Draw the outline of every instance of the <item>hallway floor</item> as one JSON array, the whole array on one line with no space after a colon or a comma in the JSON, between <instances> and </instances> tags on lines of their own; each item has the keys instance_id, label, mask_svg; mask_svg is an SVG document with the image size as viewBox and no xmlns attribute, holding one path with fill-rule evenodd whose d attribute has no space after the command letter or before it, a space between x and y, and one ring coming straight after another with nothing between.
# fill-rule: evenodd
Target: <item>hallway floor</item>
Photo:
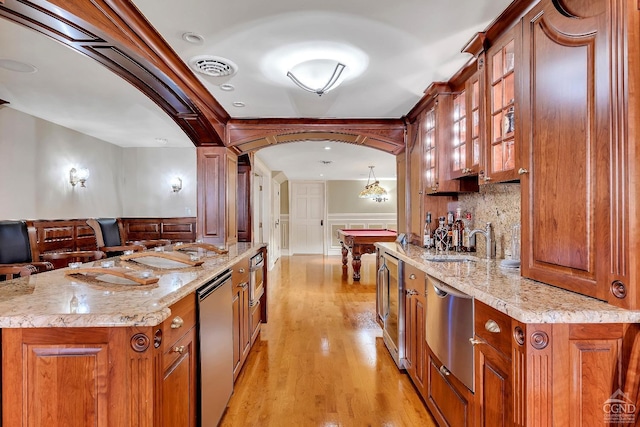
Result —
<instances>
[{"instance_id":1,"label":"hallway floor","mask_svg":"<svg viewBox=\"0 0 640 427\"><path fill-rule=\"evenodd\" d=\"M333 426L435 426L434 422L407 375L397 369L382 340L382 331L375 321L375 257L371 255L363 256L361 281L353 283L351 266L348 279L342 279L342 264L339 256L298 255L281 258L268 276L269 318L255 344L235 385L235 390L220 426L326 427Z\"/></svg>"}]
</instances>

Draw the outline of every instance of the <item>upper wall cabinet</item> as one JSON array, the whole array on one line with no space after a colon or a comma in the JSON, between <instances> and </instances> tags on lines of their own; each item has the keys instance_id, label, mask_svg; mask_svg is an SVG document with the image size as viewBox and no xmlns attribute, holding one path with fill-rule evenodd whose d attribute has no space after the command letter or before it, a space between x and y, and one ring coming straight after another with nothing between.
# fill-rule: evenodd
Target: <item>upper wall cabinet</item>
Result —
<instances>
[{"instance_id":1,"label":"upper wall cabinet","mask_svg":"<svg viewBox=\"0 0 640 427\"><path fill-rule=\"evenodd\" d=\"M518 68L518 57L521 50L521 26L519 23L502 35L488 50L486 54L487 65L485 74L487 115L485 115L487 127L487 140L485 146L484 167L479 176L480 184L518 180L519 158L519 132L517 118L519 114L519 107L516 98L516 88Z\"/></svg>"},{"instance_id":2,"label":"upper wall cabinet","mask_svg":"<svg viewBox=\"0 0 640 427\"><path fill-rule=\"evenodd\" d=\"M523 19L522 83L520 89L522 121L522 209L523 217L522 240L522 275L601 299L625 308L640 309L637 258L639 217L637 208L639 152L637 148L639 115L638 94L640 59L640 14L636 0L585 0L578 3L572 1L546 0L534 7ZM503 115L506 107L497 105L493 110Z\"/></svg>"},{"instance_id":3,"label":"upper wall cabinet","mask_svg":"<svg viewBox=\"0 0 640 427\"><path fill-rule=\"evenodd\" d=\"M477 175L480 169L481 151L484 141L482 133L484 129L484 122L481 118L484 111L483 105L484 99L482 80L483 70L478 68L478 62L474 61L471 65L462 70L451 82L454 93L452 99L452 132L449 163L450 167L450 177L455 178L463 178Z\"/></svg>"}]
</instances>

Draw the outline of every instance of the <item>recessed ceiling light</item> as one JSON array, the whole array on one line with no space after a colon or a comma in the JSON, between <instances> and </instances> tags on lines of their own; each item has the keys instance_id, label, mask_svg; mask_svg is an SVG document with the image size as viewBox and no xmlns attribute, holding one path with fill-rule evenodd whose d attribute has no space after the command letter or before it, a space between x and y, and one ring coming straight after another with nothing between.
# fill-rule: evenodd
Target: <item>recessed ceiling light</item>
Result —
<instances>
[{"instance_id":1,"label":"recessed ceiling light","mask_svg":"<svg viewBox=\"0 0 640 427\"><path fill-rule=\"evenodd\" d=\"M245 103L240 101L233 102L232 106L240 108L245 107Z\"/></svg>"},{"instance_id":2,"label":"recessed ceiling light","mask_svg":"<svg viewBox=\"0 0 640 427\"><path fill-rule=\"evenodd\" d=\"M168 141L166 138L158 137L156 139L155 137L155 142L160 145L165 145L169 142Z\"/></svg>"},{"instance_id":3,"label":"recessed ceiling light","mask_svg":"<svg viewBox=\"0 0 640 427\"><path fill-rule=\"evenodd\" d=\"M200 45L204 43L204 37L201 35L196 33L190 32L186 32L182 34L182 39L192 44Z\"/></svg>"},{"instance_id":4,"label":"recessed ceiling light","mask_svg":"<svg viewBox=\"0 0 640 427\"><path fill-rule=\"evenodd\" d=\"M324 149L327 150L331 150L331 147L329 146L325 146Z\"/></svg>"},{"instance_id":5,"label":"recessed ceiling light","mask_svg":"<svg viewBox=\"0 0 640 427\"><path fill-rule=\"evenodd\" d=\"M34 73L38 70L36 67L30 64L25 63L9 59L0 59L0 68L11 71L25 73Z\"/></svg>"},{"instance_id":6,"label":"recessed ceiling light","mask_svg":"<svg viewBox=\"0 0 640 427\"><path fill-rule=\"evenodd\" d=\"M219 85L219 88L224 91L232 91L236 88L231 84L228 84L227 83Z\"/></svg>"}]
</instances>

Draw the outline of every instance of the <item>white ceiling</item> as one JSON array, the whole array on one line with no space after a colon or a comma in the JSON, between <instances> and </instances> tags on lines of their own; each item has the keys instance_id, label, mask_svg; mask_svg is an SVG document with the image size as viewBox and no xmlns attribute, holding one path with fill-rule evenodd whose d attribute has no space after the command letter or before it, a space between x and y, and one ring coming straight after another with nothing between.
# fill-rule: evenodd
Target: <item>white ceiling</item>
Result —
<instances>
[{"instance_id":1,"label":"white ceiling","mask_svg":"<svg viewBox=\"0 0 640 427\"><path fill-rule=\"evenodd\" d=\"M377 0L326 0L322 2L302 2L298 0L255 1L165 0L133 0L137 6L186 63L192 56L207 54L226 58L238 65L238 72L230 78L200 77L204 84L233 118L275 117L342 118L400 118L412 108L431 82L447 79L470 58L459 51L476 32L482 30L509 4L511 0L400 0L393 2ZM0 18L0 57L33 64L39 71L28 75L0 69L0 98L9 101L12 108L124 147L193 146L188 138L171 119L150 100L99 64L37 33ZM349 74L357 65L347 64L342 85L320 97L301 90L285 77L279 61L299 48L340 45L361 52L366 59L362 73L351 80ZM311 148L321 143L294 143L259 150L258 155L271 169L284 171L290 179L318 179L320 161L329 153ZM392 177L396 167L393 156L372 150L343 144L332 143L332 179L357 179L368 173L367 165L375 165L378 178ZM190 44L181 37L187 31L204 36L204 44ZM220 83L232 84L236 89L227 93L219 88ZM244 108L233 107L238 100L244 103Z\"/></svg>"}]
</instances>

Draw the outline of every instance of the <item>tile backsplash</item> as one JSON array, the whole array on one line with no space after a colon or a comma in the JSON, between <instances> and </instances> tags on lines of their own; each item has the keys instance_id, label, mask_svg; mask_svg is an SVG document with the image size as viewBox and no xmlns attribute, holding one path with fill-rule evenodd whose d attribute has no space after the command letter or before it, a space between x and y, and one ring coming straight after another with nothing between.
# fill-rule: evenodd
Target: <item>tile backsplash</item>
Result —
<instances>
[{"instance_id":1,"label":"tile backsplash","mask_svg":"<svg viewBox=\"0 0 640 427\"><path fill-rule=\"evenodd\" d=\"M504 184L481 185L478 193L465 193L459 195L457 205L462 208L462 212L471 212L473 217L472 229L483 228L487 222L491 221L496 239L496 258L511 258L511 243L512 227L521 222L521 202L520 183L507 183ZM478 234L476 240L477 256L485 256L486 252L484 237Z\"/></svg>"}]
</instances>

